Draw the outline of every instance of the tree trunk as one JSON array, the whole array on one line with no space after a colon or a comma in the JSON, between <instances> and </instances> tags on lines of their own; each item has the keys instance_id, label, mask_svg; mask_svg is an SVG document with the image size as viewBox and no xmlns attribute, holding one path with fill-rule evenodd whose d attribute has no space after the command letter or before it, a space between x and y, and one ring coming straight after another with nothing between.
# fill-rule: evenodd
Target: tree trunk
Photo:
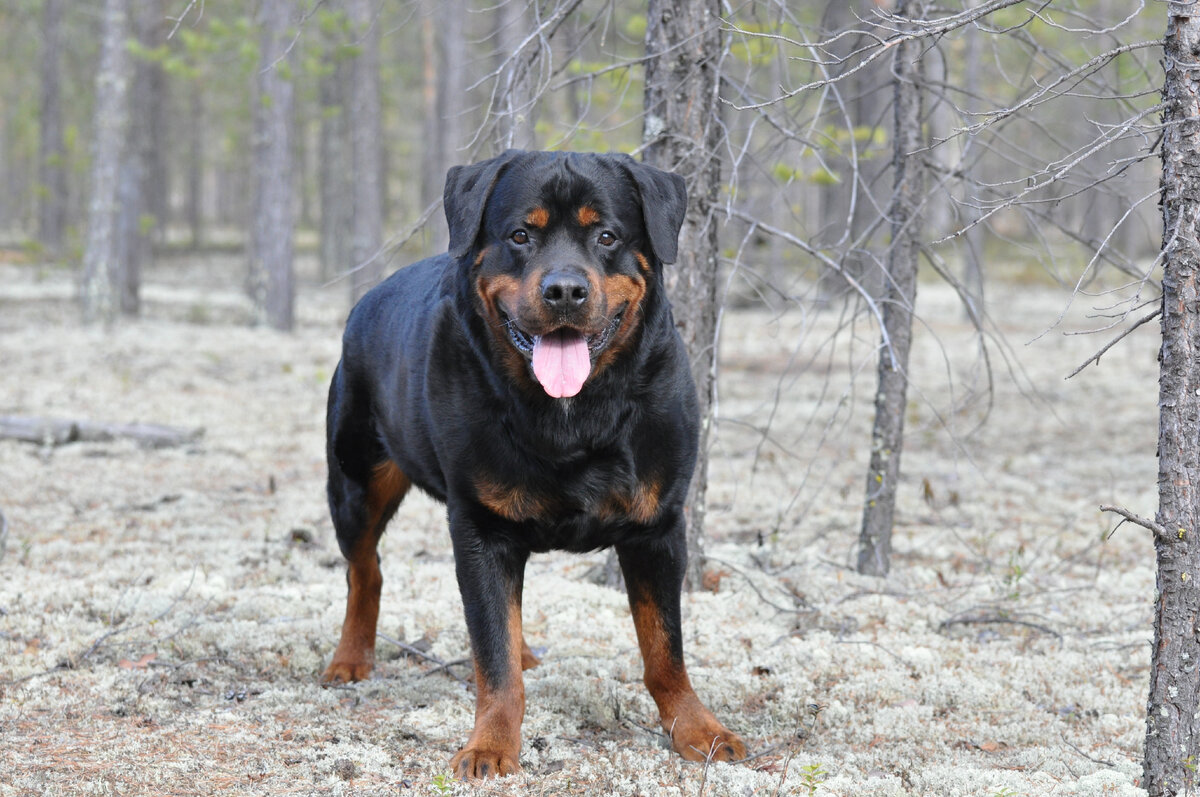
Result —
<instances>
[{"instance_id":1,"label":"tree trunk","mask_svg":"<svg viewBox=\"0 0 1200 797\"><path fill-rule=\"evenodd\" d=\"M644 162L681 175L687 182L689 204L680 237L679 262L666 268L667 287L677 326L687 348L700 405L701 423L699 455L687 502L689 561L686 582L688 589L700 588L703 571L703 543L709 443L713 416L717 339L718 228L713 211L717 201L721 177L719 79L719 60L724 50L719 0L649 0L646 44Z\"/></svg>"},{"instance_id":2,"label":"tree trunk","mask_svg":"<svg viewBox=\"0 0 1200 797\"><path fill-rule=\"evenodd\" d=\"M438 51L435 32L435 16L439 25L444 24L438 12L438 4L427 0L422 5L421 31L422 51L422 145L424 149L424 156L421 161L421 205L426 205L440 195L446 172L440 170L444 142L442 141L438 115Z\"/></svg>"},{"instance_id":3,"label":"tree trunk","mask_svg":"<svg viewBox=\"0 0 1200 797\"><path fill-rule=\"evenodd\" d=\"M133 64L130 102L130 123L118 173L118 215L115 247L116 259L121 265L119 283L117 287L119 309L122 315L135 316L140 312L141 273L152 257L151 228L147 228L147 219L156 219L164 210L151 204L162 200L156 180L162 177L151 172L156 168L161 169L161 154L155 154L156 144L162 145L160 132L164 85L161 65L139 57ZM157 0L132 0L133 33L143 47L152 48L156 45L155 36L160 29L161 9Z\"/></svg>"},{"instance_id":4,"label":"tree trunk","mask_svg":"<svg viewBox=\"0 0 1200 797\"><path fill-rule=\"evenodd\" d=\"M977 325L981 324L984 307L985 278L983 269L986 227L976 223L964 234L964 285L969 301L964 305L967 318ZM983 67L983 47L984 33L975 26L969 26L963 32L966 45L965 61L963 66L965 73L964 97L961 102L967 112L973 111L978 102ZM964 176L963 184L967 195L963 197L964 208L970 208L980 182L977 148L982 146L973 133L966 137L964 161L962 165ZM980 211L970 209L964 214L963 223L971 223L979 217Z\"/></svg>"},{"instance_id":5,"label":"tree trunk","mask_svg":"<svg viewBox=\"0 0 1200 797\"><path fill-rule=\"evenodd\" d=\"M39 168L40 194L38 224L39 241L49 256L54 259L62 253L65 240L69 197L68 190L61 100L62 0L46 0L43 11L41 66L41 90Z\"/></svg>"},{"instance_id":6,"label":"tree trunk","mask_svg":"<svg viewBox=\"0 0 1200 797\"><path fill-rule=\"evenodd\" d=\"M110 322L115 319L121 263L117 260L115 247L118 201L118 173L127 126L129 83L129 61L125 46L128 0L106 0L103 15L100 65L97 72L93 138L93 156L87 232L83 258L83 275L81 297L84 320L89 323L97 321Z\"/></svg>"},{"instance_id":7,"label":"tree trunk","mask_svg":"<svg viewBox=\"0 0 1200 797\"><path fill-rule=\"evenodd\" d=\"M326 59L333 65L328 73L321 77L319 88L320 118L318 175L320 199L320 256L322 273L326 280L352 267L350 240L353 212L351 192L351 174L352 164L347 126L350 64L338 54L345 43L341 31L335 31L323 42Z\"/></svg>"},{"instance_id":8,"label":"tree trunk","mask_svg":"<svg viewBox=\"0 0 1200 797\"><path fill-rule=\"evenodd\" d=\"M140 59L137 68L145 73L134 80L145 85L144 115L140 124L144 126L144 211L151 226L146 232L148 248L151 241L164 242L170 219L170 161L168 149L170 140L169 121L170 105L168 97L169 84L163 63L157 59ZM146 48L155 48L168 44L166 36L171 31L164 0L136 0L134 18L138 37Z\"/></svg>"},{"instance_id":9,"label":"tree trunk","mask_svg":"<svg viewBox=\"0 0 1200 797\"><path fill-rule=\"evenodd\" d=\"M892 166L894 185L888 216L891 221L892 242L888 255L888 271L882 293L882 337L878 355L875 413L858 559L858 572L883 577L889 570L895 500L900 468L907 394L909 355L922 224L919 212L922 195L923 176L920 150L923 146L920 59L922 43L916 40L897 43L893 66L894 114ZM920 1L900 0L895 10L898 19L921 14Z\"/></svg>"},{"instance_id":10,"label":"tree trunk","mask_svg":"<svg viewBox=\"0 0 1200 797\"><path fill-rule=\"evenodd\" d=\"M351 259L354 270L351 280L352 299L356 300L381 281L383 273L383 194L385 182L379 66L379 33L375 0L347 0L348 16L359 46L359 53L351 62L348 124L351 136L353 209L351 244Z\"/></svg>"},{"instance_id":11,"label":"tree trunk","mask_svg":"<svg viewBox=\"0 0 1200 797\"><path fill-rule=\"evenodd\" d=\"M1162 342L1160 354L1159 505L1156 521L1172 536L1156 537L1157 589L1147 717L1143 785L1152 797L1191 794L1195 782L1200 740L1197 718L1200 707L1200 646L1196 615L1200 602L1200 228L1200 166L1194 154L1200 150L1200 90L1194 81L1195 53L1200 52L1200 20L1186 4L1169 4L1164 53L1165 66L1161 201L1163 216Z\"/></svg>"},{"instance_id":12,"label":"tree trunk","mask_svg":"<svg viewBox=\"0 0 1200 797\"><path fill-rule=\"evenodd\" d=\"M529 53L519 47L536 21L530 20L526 0L504 0L495 7L495 37L498 61L503 67L491 112L496 118L496 150L512 148L529 149L536 147L535 125L536 99Z\"/></svg>"},{"instance_id":13,"label":"tree trunk","mask_svg":"<svg viewBox=\"0 0 1200 797\"><path fill-rule=\"evenodd\" d=\"M255 207L249 252L250 257L248 284L255 307L257 321L281 330L290 330L294 324L293 231L293 182L292 177L293 85L283 74L290 39L289 27L293 21L293 3L289 0L263 0L260 10L261 40L260 60L257 75L257 99L254 104L254 139Z\"/></svg>"},{"instance_id":14,"label":"tree trunk","mask_svg":"<svg viewBox=\"0 0 1200 797\"><path fill-rule=\"evenodd\" d=\"M463 0L427 1L423 32L425 49L425 94L427 131L425 135L426 155L422 164L422 208L441 199L447 170L465 157L458 149L463 143L463 134L466 92L466 69L461 54L467 50L464 29L467 11ZM430 250L435 253L445 251L448 244L448 233L443 214L433 214L426 228L430 231Z\"/></svg>"},{"instance_id":15,"label":"tree trunk","mask_svg":"<svg viewBox=\"0 0 1200 797\"><path fill-rule=\"evenodd\" d=\"M202 86L197 82L189 87L189 95L187 119L187 140L185 214L193 250L202 247L205 236L203 199L204 191L204 164L205 160L204 139L204 103Z\"/></svg>"}]
</instances>

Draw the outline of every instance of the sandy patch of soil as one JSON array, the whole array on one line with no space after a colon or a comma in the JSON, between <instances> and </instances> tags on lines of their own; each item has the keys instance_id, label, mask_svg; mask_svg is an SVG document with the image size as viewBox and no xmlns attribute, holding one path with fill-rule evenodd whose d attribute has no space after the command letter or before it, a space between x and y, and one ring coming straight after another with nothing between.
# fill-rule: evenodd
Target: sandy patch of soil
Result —
<instances>
[{"instance_id":1,"label":"sandy patch of soil","mask_svg":"<svg viewBox=\"0 0 1200 797\"><path fill-rule=\"evenodd\" d=\"M538 555L526 574L526 629L544 664L528 674L522 775L477 787L447 782L449 758L470 733L473 699L464 682L467 647L443 509L422 496L408 499L382 544L385 584L380 630L426 653L419 658L384 640L374 678L351 688L323 689L316 682L335 645L344 605L344 572L323 501L324 392L338 356L344 287L304 289L300 329L290 337L247 326L234 272L198 260L151 276L145 320L104 331L78 325L68 278L28 266L0 265L0 412L204 427L204 436L187 447L147 450L127 441L44 447L0 440L0 507L10 523L0 585L0 794L213 794L1022 795L1138 795L1155 561L1149 535L1100 515L1096 506L1109 501L1152 516L1155 500L1156 333L1144 328L1075 380L1063 381L1104 339L1041 333L1065 306L1064 294L1040 288L996 288L990 298L1008 344L991 351L997 378L990 416L982 428L978 348L950 294L923 284L921 315L892 577L879 581L852 572L870 422L873 328L863 322L833 339L835 312L726 314L718 433L712 475L709 547L718 589L685 597L688 665L701 697L760 754L743 764L702 767L670 754L640 679L641 666L624 596L587 578L604 556ZM1067 316L1064 329L1086 328L1082 312Z\"/></svg>"}]
</instances>

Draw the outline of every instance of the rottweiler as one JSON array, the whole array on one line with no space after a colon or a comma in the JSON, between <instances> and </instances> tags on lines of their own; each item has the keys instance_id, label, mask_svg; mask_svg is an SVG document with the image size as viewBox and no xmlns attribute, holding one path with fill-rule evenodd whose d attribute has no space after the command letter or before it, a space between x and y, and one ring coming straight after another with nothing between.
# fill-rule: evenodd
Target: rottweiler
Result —
<instances>
[{"instance_id":1,"label":"rottweiler","mask_svg":"<svg viewBox=\"0 0 1200 797\"><path fill-rule=\"evenodd\" d=\"M688 760L736 760L745 757L745 744L700 703L684 666L680 603L686 557L684 504L698 449L698 411L694 383L663 287L663 264L674 263L687 200L683 179L621 155L509 151L494 159L449 170L444 191L449 251L401 269L365 295L347 318L341 359L332 379L327 414L328 499L339 545L348 562L348 601L340 642L322 680L328 684L364 680L372 669L382 579L376 545L404 495L414 485L445 503L473 660L477 695L474 731L451 765L461 779L516 773L525 701L522 671L539 663L523 639L521 607L524 570L529 554L553 549L581 552L614 546L621 567L644 664L644 679L675 750Z\"/></svg>"}]
</instances>

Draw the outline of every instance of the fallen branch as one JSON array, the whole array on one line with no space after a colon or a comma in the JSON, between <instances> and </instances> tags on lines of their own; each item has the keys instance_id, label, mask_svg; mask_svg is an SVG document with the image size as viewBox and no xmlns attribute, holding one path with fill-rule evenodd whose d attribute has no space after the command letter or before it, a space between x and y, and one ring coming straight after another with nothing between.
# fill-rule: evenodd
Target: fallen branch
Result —
<instances>
[{"instance_id":1,"label":"fallen branch","mask_svg":"<svg viewBox=\"0 0 1200 797\"><path fill-rule=\"evenodd\" d=\"M1008 616L994 615L978 615L976 616L964 616L946 619L939 624L938 628L939 632L945 631L955 625L994 624L1012 625L1031 629L1047 635L1053 636L1061 642L1063 638L1061 634L1048 626Z\"/></svg>"},{"instance_id":2,"label":"fallen branch","mask_svg":"<svg viewBox=\"0 0 1200 797\"><path fill-rule=\"evenodd\" d=\"M118 439L131 439L144 447L155 448L178 446L193 442L203 435L204 428L187 429L157 424L109 424L83 420L60 419L25 416L0 416L0 439L10 439L47 446L57 446L77 442L108 442Z\"/></svg>"},{"instance_id":3,"label":"fallen branch","mask_svg":"<svg viewBox=\"0 0 1200 797\"><path fill-rule=\"evenodd\" d=\"M407 654L415 656L438 666L423 675L428 675L438 672L444 672L452 678L467 686L467 681L451 671L449 667L469 663L466 659L447 662L422 650L414 645L401 640L395 639L381 633L377 632L377 638L399 648Z\"/></svg>"},{"instance_id":4,"label":"fallen branch","mask_svg":"<svg viewBox=\"0 0 1200 797\"><path fill-rule=\"evenodd\" d=\"M1123 508L1111 505L1102 505L1098 508L1103 512L1112 512L1125 518L1122 522L1128 521L1147 529L1154 533L1156 537L1165 541L1176 541L1183 538L1184 531L1180 530L1178 534L1172 534L1163 527L1153 520L1147 519L1130 512Z\"/></svg>"}]
</instances>

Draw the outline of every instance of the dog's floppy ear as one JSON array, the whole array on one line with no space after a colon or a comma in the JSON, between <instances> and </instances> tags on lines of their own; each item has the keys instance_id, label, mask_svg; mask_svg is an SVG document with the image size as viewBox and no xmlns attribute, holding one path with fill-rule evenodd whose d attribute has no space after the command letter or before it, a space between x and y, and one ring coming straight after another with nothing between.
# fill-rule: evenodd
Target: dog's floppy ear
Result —
<instances>
[{"instance_id":1,"label":"dog's floppy ear","mask_svg":"<svg viewBox=\"0 0 1200 797\"><path fill-rule=\"evenodd\" d=\"M685 181L681 176L652 167L626 157L624 166L636 184L641 198L644 222L654 254L662 263L675 263L678 253L678 237L683 221L687 204Z\"/></svg>"},{"instance_id":2,"label":"dog's floppy ear","mask_svg":"<svg viewBox=\"0 0 1200 797\"><path fill-rule=\"evenodd\" d=\"M443 202L449 233L449 254L457 259L467 254L474 244L479 232L486 203L498 178L506 165L523 152L510 149L499 156L473 165L451 167L448 171L444 189Z\"/></svg>"}]
</instances>

